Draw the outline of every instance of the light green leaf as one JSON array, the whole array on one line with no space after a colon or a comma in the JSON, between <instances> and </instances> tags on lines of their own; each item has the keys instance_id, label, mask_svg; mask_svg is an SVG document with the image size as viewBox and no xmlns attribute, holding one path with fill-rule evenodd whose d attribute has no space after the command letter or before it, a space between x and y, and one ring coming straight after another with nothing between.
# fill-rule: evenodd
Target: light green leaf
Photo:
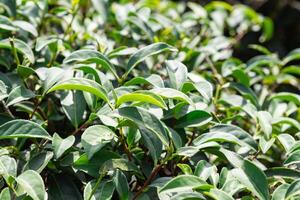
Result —
<instances>
[{"instance_id":1,"label":"light green leaf","mask_svg":"<svg viewBox=\"0 0 300 200\"><path fill-rule=\"evenodd\" d=\"M174 99L182 101L187 103L191 105L194 105L193 101L186 95L183 93L177 90L170 88L155 88L149 91L151 91L152 92L163 97L164 98L170 99Z\"/></svg>"},{"instance_id":2,"label":"light green leaf","mask_svg":"<svg viewBox=\"0 0 300 200\"><path fill-rule=\"evenodd\" d=\"M151 75L150 76L146 78L142 77L135 77L125 83L124 85L127 86L133 85L144 84L152 85L152 86L161 88L164 87L164 83L162 79L159 75L153 74Z\"/></svg>"},{"instance_id":3,"label":"light green leaf","mask_svg":"<svg viewBox=\"0 0 300 200\"><path fill-rule=\"evenodd\" d=\"M73 62L84 63L96 63L103 66L106 69L113 73L114 76L118 79L119 79L118 75L117 75L115 67L110 62L108 58L99 52L94 50L77 50L64 59L63 63L69 63Z\"/></svg>"},{"instance_id":4,"label":"light green leaf","mask_svg":"<svg viewBox=\"0 0 300 200\"><path fill-rule=\"evenodd\" d=\"M274 168L269 168L264 171L264 172L268 178L281 177L285 178L298 179L300 178L300 171L295 169L292 169L284 167L272 167Z\"/></svg>"},{"instance_id":5,"label":"light green leaf","mask_svg":"<svg viewBox=\"0 0 300 200\"><path fill-rule=\"evenodd\" d=\"M284 148L287 153L292 147L293 147L296 142L295 140L291 135L287 134L281 134L277 136L277 138L280 142Z\"/></svg>"},{"instance_id":6,"label":"light green leaf","mask_svg":"<svg viewBox=\"0 0 300 200\"><path fill-rule=\"evenodd\" d=\"M258 121L261 128L266 137L266 138L270 138L270 137L272 133L272 127L271 123L272 121L272 117L270 113L266 111L258 111L257 114Z\"/></svg>"},{"instance_id":7,"label":"light green leaf","mask_svg":"<svg viewBox=\"0 0 300 200\"><path fill-rule=\"evenodd\" d=\"M137 92L125 94L119 97L118 98L117 103L117 107L126 102L131 102L135 101L142 102L150 103L159 107L164 108L162 109L167 109L167 107L163 99L159 96L152 92L146 91L139 91Z\"/></svg>"},{"instance_id":8,"label":"light green leaf","mask_svg":"<svg viewBox=\"0 0 300 200\"><path fill-rule=\"evenodd\" d=\"M31 49L26 43L21 40L17 39L14 39L14 45L16 50L21 53L28 58L28 60L32 63L34 63L35 60L34 55ZM0 48L12 49L10 48L12 48L10 43L9 39L5 39L0 41Z\"/></svg>"},{"instance_id":9,"label":"light green leaf","mask_svg":"<svg viewBox=\"0 0 300 200\"><path fill-rule=\"evenodd\" d=\"M285 197L287 191L289 187L289 184L285 184L287 183L283 184L277 187L275 191L274 191L272 196L272 200L286 200Z\"/></svg>"},{"instance_id":10,"label":"light green leaf","mask_svg":"<svg viewBox=\"0 0 300 200\"><path fill-rule=\"evenodd\" d=\"M116 170L116 173L114 177L114 181L115 187L119 195L119 199L122 200L128 200L129 198L129 189L128 182L125 175L120 170Z\"/></svg>"},{"instance_id":11,"label":"light green leaf","mask_svg":"<svg viewBox=\"0 0 300 200\"><path fill-rule=\"evenodd\" d=\"M252 192L261 200L269 200L270 198L268 187L268 184L266 176L263 171L250 161L248 160L244 160L242 157L235 153L227 150L225 149L220 149L220 152L222 152L230 163L237 168L232 170L232 175L240 182L244 185Z\"/></svg>"},{"instance_id":12,"label":"light green leaf","mask_svg":"<svg viewBox=\"0 0 300 200\"><path fill-rule=\"evenodd\" d=\"M66 150L68 150L73 145L75 141L75 137L71 135L64 139L63 139L56 133L54 133L52 141L52 145L54 154L56 159L60 158Z\"/></svg>"},{"instance_id":13,"label":"light green leaf","mask_svg":"<svg viewBox=\"0 0 300 200\"><path fill-rule=\"evenodd\" d=\"M95 125L88 127L83 133L81 139L82 146L83 146L85 151L90 159L93 155L107 144L111 142L115 135L113 131L107 127L102 125Z\"/></svg>"},{"instance_id":14,"label":"light green leaf","mask_svg":"<svg viewBox=\"0 0 300 200\"><path fill-rule=\"evenodd\" d=\"M22 192L20 193L22 194L24 192L28 194L33 200L44 200L46 193L44 184L43 180L40 175L36 172L32 170L27 170L29 171L26 171L17 177L16 180Z\"/></svg>"},{"instance_id":15,"label":"light green leaf","mask_svg":"<svg viewBox=\"0 0 300 200\"><path fill-rule=\"evenodd\" d=\"M283 65L287 64L289 62L300 59L300 48L296 49L295 49L288 53L289 54L285 56L282 62L283 62Z\"/></svg>"},{"instance_id":16,"label":"light green leaf","mask_svg":"<svg viewBox=\"0 0 300 200\"><path fill-rule=\"evenodd\" d=\"M177 120L178 121L175 126L176 128L193 127L198 127L203 126L208 124L212 119L211 115L205 111L199 110L195 110L188 113L182 117Z\"/></svg>"},{"instance_id":17,"label":"light green leaf","mask_svg":"<svg viewBox=\"0 0 300 200\"><path fill-rule=\"evenodd\" d=\"M155 43L147 46L140 49L131 56L127 64L127 72L122 76L126 78L131 71L141 62L147 58L147 57L158 54L165 51L177 51L177 49L165 43L159 42L160 43Z\"/></svg>"},{"instance_id":18,"label":"light green leaf","mask_svg":"<svg viewBox=\"0 0 300 200\"><path fill-rule=\"evenodd\" d=\"M26 21L16 20L12 22L14 23L13 24L17 27L18 27L23 30L30 33L34 36L37 37L38 35L38 33L35 27L30 23Z\"/></svg>"},{"instance_id":19,"label":"light green leaf","mask_svg":"<svg viewBox=\"0 0 300 200\"><path fill-rule=\"evenodd\" d=\"M182 92L185 93L195 90L199 92L204 99L208 102L210 102L213 96L213 87L211 83L203 80L204 81L196 82L197 83L188 82L184 83L184 85L182 87Z\"/></svg>"},{"instance_id":20,"label":"light green leaf","mask_svg":"<svg viewBox=\"0 0 300 200\"><path fill-rule=\"evenodd\" d=\"M86 153L81 155L74 163L73 165L75 169L77 169L81 170L86 173L94 177L99 177L99 171L105 162L111 159L118 158L120 158L120 155L114 152L101 149L101 150L94 154L94 156L90 159L88 159L88 157Z\"/></svg>"},{"instance_id":21,"label":"light green leaf","mask_svg":"<svg viewBox=\"0 0 300 200\"><path fill-rule=\"evenodd\" d=\"M296 150L289 154L285 161L284 160L284 165L288 165L300 163L300 149L299 149L297 150Z\"/></svg>"},{"instance_id":22,"label":"light green leaf","mask_svg":"<svg viewBox=\"0 0 300 200\"><path fill-rule=\"evenodd\" d=\"M11 196L10 189L7 187L3 189L2 190L0 194L0 199L3 200L9 200L13 199L12 194Z\"/></svg>"},{"instance_id":23,"label":"light green leaf","mask_svg":"<svg viewBox=\"0 0 300 200\"><path fill-rule=\"evenodd\" d=\"M103 181L98 185L96 185L96 181L94 180L95 181L91 181L85 186L84 193L84 200L100 200L98 199L105 200L111 200L114 192L115 188L113 181ZM96 191L93 191L94 190Z\"/></svg>"},{"instance_id":24,"label":"light green leaf","mask_svg":"<svg viewBox=\"0 0 300 200\"><path fill-rule=\"evenodd\" d=\"M196 188L202 186L207 186L208 184L204 181L198 177L193 175L179 175L172 179L163 186L159 191L159 193L170 193L175 192L180 193L178 192L188 191L194 188Z\"/></svg>"},{"instance_id":25,"label":"light green leaf","mask_svg":"<svg viewBox=\"0 0 300 200\"><path fill-rule=\"evenodd\" d=\"M156 135L164 145L168 146L169 144L168 139L168 135L163 123L154 115L148 111L142 108L136 107L122 107L117 110L117 113L121 116L130 120L138 126L141 130L146 129L150 131Z\"/></svg>"},{"instance_id":26,"label":"light green leaf","mask_svg":"<svg viewBox=\"0 0 300 200\"><path fill-rule=\"evenodd\" d=\"M10 106L20 102L23 101L30 99L34 97L35 97L35 95L31 90L27 89L23 86L17 86L10 92L6 101L7 106Z\"/></svg>"},{"instance_id":27,"label":"light green leaf","mask_svg":"<svg viewBox=\"0 0 300 200\"><path fill-rule=\"evenodd\" d=\"M178 61L174 60L168 60L164 62L166 62L167 70L170 81L170 86L175 89L180 90L182 86L187 80L187 72L188 74L187 68L185 65Z\"/></svg>"},{"instance_id":28,"label":"light green leaf","mask_svg":"<svg viewBox=\"0 0 300 200\"><path fill-rule=\"evenodd\" d=\"M29 170L33 170L39 173L41 173L48 164L51 159L52 159L53 155L53 153L49 151L45 152L43 152L38 154L34 156L28 161L24 167L23 171Z\"/></svg>"},{"instance_id":29,"label":"light green leaf","mask_svg":"<svg viewBox=\"0 0 300 200\"><path fill-rule=\"evenodd\" d=\"M270 98L270 100L274 100L276 99L284 101L294 102L296 105L300 106L300 95L292 93L286 92L278 92L280 93L273 94Z\"/></svg>"},{"instance_id":30,"label":"light green leaf","mask_svg":"<svg viewBox=\"0 0 300 200\"><path fill-rule=\"evenodd\" d=\"M18 119L16 120L12 120L0 126L0 139L13 138L39 138L51 140L52 139L46 130L39 125L34 122L27 120Z\"/></svg>"},{"instance_id":31,"label":"light green leaf","mask_svg":"<svg viewBox=\"0 0 300 200\"><path fill-rule=\"evenodd\" d=\"M289 199L288 200L295 196L300 194L300 179L298 179L296 180L290 184L290 185L287 190L285 195L285 199Z\"/></svg>"},{"instance_id":32,"label":"light green leaf","mask_svg":"<svg viewBox=\"0 0 300 200\"><path fill-rule=\"evenodd\" d=\"M75 128L79 128L77 127L85 120L83 119L86 106L86 102L83 95L81 91L68 91L65 96L62 97L61 102L62 108L65 114Z\"/></svg>"},{"instance_id":33,"label":"light green leaf","mask_svg":"<svg viewBox=\"0 0 300 200\"><path fill-rule=\"evenodd\" d=\"M224 132L229 133L233 135L243 142L247 143L247 147L248 145L251 149L256 150L258 149L258 146L256 142L251 135L244 130L237 126L228 124L219 124L215 126L213 126L210 130L210 131L215 132Z\"/></svg>"},{"instance_id":34,"label":"light green leaf","mask_svg":"<svg viewBox=\"0 0 300 200\"><path fill-rule=\"evenodd\" d=\"M10 176L11 176L15 177L17 174L17 164L14 158L12 158L6 155L2 155L1 157L0 155L0 175L4 177L7 182L9 177Z\"/></svg>"},{"instance_id":35,"label":"light green leaf","mask_svg":"<svg viewBox=\"0 0 300 200\"><path fill-rule=\"evenodd\" d=\"M105 90L103 89L101 85L100 85L96 82L95 81L83 78L73 78L60 82L59 82L49 89L47 92L48 93L52 92L56 90L79 90L88 92L93 94L104 100L105 102L109 102L109 100Z\"/></svg>"}]
</instances>

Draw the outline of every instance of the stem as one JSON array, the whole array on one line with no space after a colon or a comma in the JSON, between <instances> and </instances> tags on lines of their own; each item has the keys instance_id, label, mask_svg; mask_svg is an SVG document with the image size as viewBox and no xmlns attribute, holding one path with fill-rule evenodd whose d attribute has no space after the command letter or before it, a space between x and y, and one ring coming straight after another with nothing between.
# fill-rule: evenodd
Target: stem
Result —
<instances>
[{"instance_id":1,"label":"stem","mask_svg":"<svg viewBox=\"0 0 300 200\"><path fill-rule=\"evenodd\" d=\"M121 144L123 144L125 152L126 152L127 156L129 161L132 161L132 156L130 150L129 150L125 140L125 138L121 127L119 131L120 135L120 140Z\"/></svg>"},{"instance_id":2,"label":"stem","mask_svg":"<svg viewBox=\"0 0 300 200\"><path fill-rule=\"evenodd\" d=\"M32 118L37 110L38 110L38 106L40 105L41 101L40 99L40 101L38 100L36 104L35 102L35 106L33 111L30 115L29 118L29 120L32 119Z\"/></svg>"},{"instance_id":3,"label":"stem","mask_svg":"<svg viewBox=\"0 0 300 200\"><path fill-rule=\"evenodd\" d=\"M88 120L84 123L77 129L73 132L72 131L71 135L75 135L80 132L83 128L85 128L89 125L90 121Z\"/></svg>"},{"instance_id":4,"label":"stem","mask_svg":"<svg viewBox=\"0 0 300 200\"><path fill-rule=\"evenodd\" d=\"M69 33L72 26L72 24L78 11L79 11L79 7L75 8L77 9L73 8L72 9L72 17L70 23L68 25L63 37L63 39L64 41L66 37Z\"/></svg>"},{"instance_id":5,"label":"stem","mask_svg":"<svg viewBox=\"0 0 300 200\"><path fill-rule=\"evenodd\" d=\"M20 63L17 53L14 43L14 38L9 38L9 40L12 50L13 55L15 59L17 66L21 65L20 64Z\"/></svg>"},{"instance_id":6,"label":"stem","mask_svg":"<svg viewBox=\"0 0 300 200\"><path fill-rule=\"evenodd\" d=\"M11 112L9 108L4 101L3 99L2 101L1 101L3 105L5 110L11 118L15 119L15 117Z\"/></svg>"},{"instance_id":7,"label":"stem","mask_svg":"<svg viewBox=\"0 0 300 200\"><path fill-rule=\"evenodd\" d=\"M58 54L58 50L56 48L56 50L51 58L51 59L47 66L48 68L52 67L52 66L54 63L56 59Z\"/></svg>"},{"instance_id":8,"label":"stem","mask_svg":"<svg viewBox=\"0 0 300 200\"><path fill-rule=\"evenodd\" d=\"M133 198L133 200L135 200L141 195L143 191L151 182L156 176L162 167L162 164L158 164L160 165L157 165L151 173L149 177L147 179L143 185L140 189L138 192L137 190L137 192Z\"/></svg>"},{"instance_id":9,"label":"stem","mask_svg":"<svg viewBox=\"0 0 300 200\"><path fill-rule=\"evenodd\" d=\"M210 58L207 56L205 56L205 59L206 61L209 65L215 78L216 78L220 85L223 85L224 83L224 79L223 81L222 75L221 77L217 70Z\"/></svg>"},{"instance_id":10,"label":"stem","mask_svg":"<svg viewBox=\"0 0 300 200\"><path fill-rule=\"evenodd\" d=\"M96 191L104 175L100 174L99 178L98 178L96 183L93 189L92 190L90 195L88 199L89 200L91 199L93 195Z\"/></svg>"}]
</instances>

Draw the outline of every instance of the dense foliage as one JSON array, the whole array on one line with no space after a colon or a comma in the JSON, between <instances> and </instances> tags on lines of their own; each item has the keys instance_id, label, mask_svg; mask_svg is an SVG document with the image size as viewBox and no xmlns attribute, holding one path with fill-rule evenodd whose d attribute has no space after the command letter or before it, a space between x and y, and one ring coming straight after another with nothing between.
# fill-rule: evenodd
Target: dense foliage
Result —
<instances>
[{"instance_id":1,"label":"dense foliage","mask_svg":"<svg viewBox=\"0 0 300 200\"><path fill-rule=\"evenodd\" d=\"M231 5L224 2L211 2L204 6L191 2L175 2L164 0L117 1L93 0L0 0L0 95L1 99L0 130L0 199L39 200L49 199L58 200L156 199L206 199L229 200L234 199L287 200L300 199L300 81L300 49L295 49L282 58L260 44L272 38L273 28L272 20L259 14L245 5ZM245 62L232 56L244 36L251 32L258 32L257 43L247 47L258 52L256 56Z\"/></svg>"}]
</instances>

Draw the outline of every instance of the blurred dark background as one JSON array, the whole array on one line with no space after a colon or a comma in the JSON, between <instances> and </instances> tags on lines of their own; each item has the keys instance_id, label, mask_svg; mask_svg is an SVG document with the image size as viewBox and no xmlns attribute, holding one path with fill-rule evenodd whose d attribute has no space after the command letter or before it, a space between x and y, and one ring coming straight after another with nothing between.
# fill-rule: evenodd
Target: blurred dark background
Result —
<instances>
[{"instance_id":1,"label":"blurred dark background","mask_svg":"<svg viewBox=\"0 0 300 200\"><path fill-rule=\"evenodd\" d=\"M227 0L225 1L231 4L243 4L247 5L251 7L258 12L264 15L269 17L273 20L274 24L274 31L273 38L269 41L264 43L263 45L269 48L271 51L276 52L281 56L285 55L293 49L300 47L300 0ZM255 33L248 33L241 41L239 48L237 48L235 54L240 57L246 59L252 57L255 52L250 51L247 46L252 43L257 43L259 35ZM204 5L212 1L208 0L195 0L193 1Z\"/></svg>"}]
</instances>

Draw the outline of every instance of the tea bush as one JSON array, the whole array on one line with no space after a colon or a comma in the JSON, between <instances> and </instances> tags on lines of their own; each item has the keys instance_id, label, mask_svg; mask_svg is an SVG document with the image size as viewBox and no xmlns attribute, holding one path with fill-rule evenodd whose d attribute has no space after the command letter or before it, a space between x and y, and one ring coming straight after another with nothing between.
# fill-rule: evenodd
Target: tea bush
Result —
<instances>
[{"instance_id":1,"label":"tea bush","mask_svg":"<svg viewBox=\"0 0 300 200\"><path fill-rule=\"evenodd\" d=\"M128 199L139 200L162 199L208 199L227 200L236 199L285 200L300 199L300 122L300 98L299 69L300 49L295 49L282 58L260 44L272 38L273 24L271 19L261 15L251 8L244 5L231 5L224 2L210 2L204 6L191 2L175 2L164 0L117 1L107 0L74 0L70 2L63 0L0 0L0 63L1 67L0 80L1 105L0 126L0 200L19 199L87 200ZM250 32L257 32L257 44L249 45L258 55L246 61L232 56L243 37Z\"/></svg>"}]
</instances>

